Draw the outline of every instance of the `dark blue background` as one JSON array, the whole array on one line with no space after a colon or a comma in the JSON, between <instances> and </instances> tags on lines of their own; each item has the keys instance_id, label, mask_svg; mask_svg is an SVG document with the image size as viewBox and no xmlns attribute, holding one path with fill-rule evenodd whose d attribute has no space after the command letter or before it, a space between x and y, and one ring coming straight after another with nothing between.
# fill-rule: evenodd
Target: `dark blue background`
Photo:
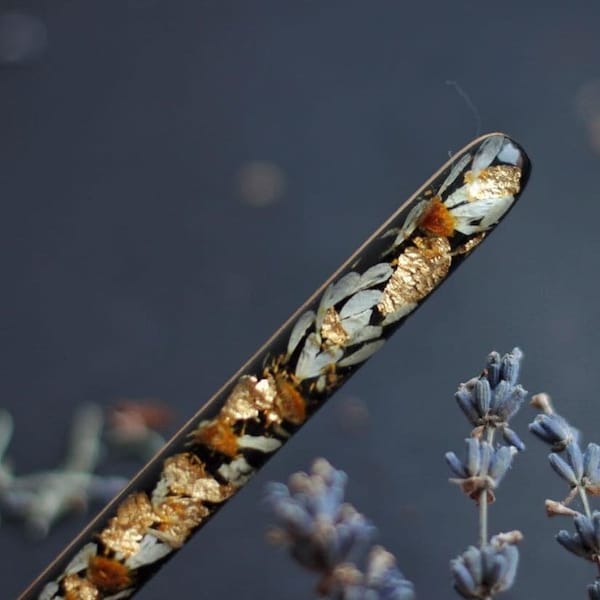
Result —
<instances>
[{"instance_id":1,"label":"dark blue background","mask_svg":"<svg viewBox=\"0 0 600 600\"><path fill-rule=\"evenodd\" d=\"M10 452L19 473L49 467L61 459L72 411L85 399L107 404L119 395L161 397L185 420L340 262L453 152L476 135L476 118L448 80L457 80L477 107L485 131L504 130L523 144L535 162L528 191L507 220L444 287L239 496L146 587L139 598L308 598L312 580L263 540L268 518L259 504L264 483L308 466L314 457L324 456L350 474L349 499L379 525L382 543L395 553L404 572L415 582L421 599L450 596L448 560L476 540L476 511L447 480L444 451L461 450L468 428L451 398L458 383L478 373L489 350L521 346L526 354L522 383L530 390L551 392L563 412L598 442L598 265L600 211L598 126L600 63L598 2L341 1L109 0L0 1L0 13L16 11L39 19L41 41L24 60L7 60L0 66L1 332L1 402L15 417L16 433ZM542 500L567 494L547 465L545 449L525 434L533 413L525 408L516 425L530 448L508 476L491 511L491 532L519 527L526 534L517 586L506 598L581 597L595 570L564 552L553 540L554 532L571 524L545 518ZM31 543L14 524L0 529L2 597L14 597L87 519L74 517L43 542ZM242 201L236 176L242 166L253 160L271 161L284 171L287 188L278 201L259 208ZM359 428L347 426L355 402L368 406L368 422Z\"/></svg>"}]
</instances>

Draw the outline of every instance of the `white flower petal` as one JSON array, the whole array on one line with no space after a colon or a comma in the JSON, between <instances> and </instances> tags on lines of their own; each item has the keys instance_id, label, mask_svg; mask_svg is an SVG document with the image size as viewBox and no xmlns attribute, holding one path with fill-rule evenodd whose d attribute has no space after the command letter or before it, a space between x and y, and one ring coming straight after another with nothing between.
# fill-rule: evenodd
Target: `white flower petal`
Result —
<instances>
[{"instance_id":1,"label":"white flower petal","mask_svg":"<svg viewBox=\"0 0 600 600\"><path fill-rule=\"evenodd\" d=\"M471 169L475 175L490 165L500 152L504 144L505 140L504 136L500 135L495 135L485 140L477 152L473 160L472 169Z\"/></svg>"},{"instance_id":2,"label":"white flower petal","mask_svg":"<svg viewBox=\"0 0 600 600\"><path fill-rule=\"evenodd\" d=\"M429 202L428 200L422 200L413 207L409 212L402 227L399 232L390 249L391 250L405 241L415 230L419 219Z\"/></svg>"},{"instance_id":3,"label":"white flower petal","mask_svg":"<svg viewBox=\"0 0 600 600\"><path fill-rule=\"evenodd\" d=\"M88 543L82 547L80 551L74 556L65 569L64 573L67 575L75 574L88 568L89 559L97 554L98 545L94 543Z\"/></svg>"},{"instance_id":4,"label":"white flower petal","mask_svg":"<svg viewBox=\"0 0 600 600\"><path fill-rule=\"evenodd\" d=\"M327 379L325 375L321 375L317 380L316 385L316 390L321 393L321 392L325 391L326 387Z\"/></svg>"},{"instance_id":5,"label":"white flower petal","mask_svg":"<svg viewBox=\"0 0 600 600\"><path fill-rule=\"evenodd\" d=\"M320 351L320 341L315 333L311 333L306 340L299 357L296 365L295 374L302 379L307 377L306 373L312 371L311 367L314 362L317 355Z\"/></svg>"},{"instance_id":6,"label":"white flower petal","mask_svg":"<svg viewBox=\"0 0 600 600\"><path fill-rule=\"evenodd\" d=\"M468 185L464 185L456 190L444 201L444 205L449 208L452 208L458 205L463 204L469 201Z\"/></svg>"},{"instance_id":7,"label":"white flower petal","mask_svg":"<svg viewBox=\"0 0 600 600\"><path fill-rule=\"evenodd\" d=\"M343 350L337 346L333 346L322 352L320 350L320 341L316 334L312 333L308 337L305 343L298 360L295 371L296 376L301 380L321 375L328 366L335 363L343 354Z\"/></svg>"},{"instance_id":8,"label":"white flower petal","mask_svg":"<svg viewBox=\"0 0 600 600\"><path fill-rule=\"evenodd\" d=\"M325 309L333 306L356 291L360 281L360 275L356 272L352 271L343 276L339 281L329 287L330 292L327 298Z\"/></svg>"},{"instance_id":9,"label":"white flower petal","mask_svg":"<svg viewBox=\"0 0 600 600\"><path fill-rule=\"evenodd\" d=\"M59 585L57 582L53 581L45 585L42 591L38 597L38 600L58 600L58 597L55 595L58 593Z\"/></svg>"},{"instance_id":10,"label":"white flower petal","mask_svg":"<svg viewBox=\"0 0 600 600\"><path fill-rule=\"evenodd\" d=\"M315 315L314 311L309 311L302 314L298 319L292 330L288 343L287 352L288 357L294 352L297 346L309 327L315 321Z\"/></svg>"},{"instance_id":11,"label":"white flower petal","mask_svg":"<svg viewBox=\"0 0 600 600\"><path fill-rule=\"evenodd\" d=\"M360 275L355 272L349 272L338 281L332 284L325 290L318 309L315 326L317 331L321 329L327 310L345 298L351 295L357 291L360 280Z\"/></svg>"},{"instance_id":12,"label":"white flower petal","mask_svg":"<svg viewBox=\"0 0 600 600\"><path fill-rule=\"evenodd\" d=\"M385 340L378 340L364 345L360 349L341 360L337 363L341 367L348 367L365 361L384 345Z\"/></svg>"},{"instance_id":13,"label":"white flower petal","mask_svg":"<svg viewBox=\"0 0 600 600\"><path fill-rule=\"evenodd\" d=\"M505 138L505 142L502 148L497 157L500 161L517 166L520 166L522 163L522 153L517 146L512 143L509 139Z\"/></svg>"},{"instance_id":14,"label":"white flower petal","mask_svg":"<svg viewBox=\"0 0 600 600\"><path fill-rule=\"evenodd\" d=\"M125 561L125 565L130 569L136 569L142 566L151 564L170 554L174 550L170 546L160 541L154 536L150 534L146 534L142 539L138 550L135 554L131 556Z\"/></svg>"},{"instance_id":15,"label":"white flower petal","mask_svg":"<svg viewBox=\"0 0 600 600\"><path fill-rule=\"evenodd\" d=\"M438 191L438 195L442 196L445 191L456 179L465 168L472 158L470 154L466 154L452 167L450 173L440 187Z\"/></svg>"},{"instance_id":16,"label":"white flower petal","mask_svg":"<svg viewBox=\"0 0 600 600\"><path fill-rule=\"evenodd\" d=\"M387 326L391 324L396 322L410 313L417 307L417 302L409 303L404 305L398 310L394 312L387 315L380 325Z\"/></svg>"},{"instance_id":17,"label":"white flower petal","mask_svg":"<svg viewBox=\"0 0 600 600\"><path fill-rule=\"evenodd\" d=\"M387 281L391 276L393 272L393 268L387 263L380 263L370 268L361 275L359 283L359 289L366 289Z\"/></svg>"},{"instance_id":18,"label":"white flower petal","mask_svg":"<svg viewBox=\"0 0 600 600\"><path fill-rule=\"evenodd\" d=\"M299 371L299 364L296 370L296 374L301 380L318 376L323 374L330 366L335 364L344 354L343 350L337 346L333 346L313 357L312 361L307 361L303 366L303 370Z\"/></svg>"},{"instance_id":19,"label":"white flower petal","mask_svg":"<svg viewBox=\"0 0 600 600\"><path fill-rule=\"evenodd\" d=\"M361 330L368 326L373 310L368 308L367 310L347 318L341 321L342 326L347 335L351 338L357 334ZM353 342L348 341L345 345L348 345Z\"/></svg>"},{"instance_id":20,"label":"white flower petal","mask_svg":"<svg viewBox=\"0 0 600 600\"><path fill-rule=\"evenodd\" d=\"M238 438L238 447L253 449L266 453L270 453L275 451L281 446L281 442L277 439L260 436L243 435Z\"/></svg>"},{"instance_id":21,"label":"white flower petal","mask_svg":"<svg viewBox=\"0 0 600 600\"><path fill-rule=\"evenodd\" d=\"M511 206L514 200L514 196L506 196L498 198L487 198L463 205L454 209L451 211L456 220L455 229L460 232L468 235L488 230L490 226L498 222Z\"/></svg>"},{"instance_id":22,"label":"white flower petal","mask_svg":"<svg viewBox=\"0 0 600 600\"><path fill-rule=\"evenodd\" d=\"M227 464L223 464L219 467L218 472L226 481L237 487L243 486L251 477L254 471L253 467L247 463L244 457L239 457Z\"/></svg>"},{"instance_id":23,"label":"white flower petal","mask_svg":"<svg viewBox=\"0 0 600 600\"><path fill-rule=\"evenodd\" d=\"M378 338L381 336L383 329L381 326L373 326L369 325L362 328L349 338L347 345L351 345L367 341Z\"/></svg>"},{"instance_id":24,"label":"white flower petal","mask_svg":"<svg viewBox=\"0 0 600 600\"><path fill-rule=\"evenodd\" d=\"M340 318L343 319L347 318L362 312L374 306L379 302L383 292L380 290L364 290L357 293L345 303L340 312Z\"/></svg>"}]
</instances>

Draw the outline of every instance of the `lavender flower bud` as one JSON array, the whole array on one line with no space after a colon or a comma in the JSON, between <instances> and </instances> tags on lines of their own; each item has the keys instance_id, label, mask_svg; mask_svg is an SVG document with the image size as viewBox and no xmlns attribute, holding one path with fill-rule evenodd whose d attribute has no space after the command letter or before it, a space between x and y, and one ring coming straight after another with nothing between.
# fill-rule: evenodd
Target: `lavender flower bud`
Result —
<instances>
[{"instance_id":1,"label":"lavender flower bud","mask_svg":"<svg viewBox=\"0 0 600 600\"><path fill-rule=\"evenodd\" d=\"M526 448L525 445L516 432L508 427L501 427L501 433L505 442L509 445L515 447L519 452L523 452Z\"/></svg>"},{"instance_id":2,"label":"lavender flower bud","mask_svg":"<svg viewBox=\"0 0 600 600\"><path fill-rule=\"evenodd\" d=\"M553 470L571 486L573 487L577 485L579 480L577 478L571 466L556 453L551 453L548 457Z\"/></svg>"},{"instance_id":3,"label":"lavender flower bud","mask_svg":"<svg viewBox=\"0 0 600 600\"><path fill-rule=\"evenodd\" d=\"M552 452L558 452L563 451L570 443L578 441L578 432L570 426L565 419L556 413L550 414L538 414L533 422L529 424L529 431L544 442L552 446Z\"/></svg>"},{"instance_id":4,"label":"lavender flower bud","mask_svg":"<svg viewBox=\"0 0 600 600\"><path fill-rule=\"evenodd\" d=\"M580 448L578 444L572 442L567 446L566 451L568 461L572 468L574 472L576 478L579 483L583 476L584 469L583 466L583 455Z\"/></svg>"},{"instance_id":5,"label":"lavender flower bud","mask_svg":"<svg viewBox=\"0 0 600 600\"><path fill-rule=\"evenodd\" d=\"M504 544L490 543L481 549L473 547L468 548L466 552L451 562L451 571L454 581L454 588L463 598L472 599L480 599L492 597L500 592L508 590L514 582L518 565L519 554L515 544Z\"/></svg>"},{"instance_id":6,"label":"lavender flower bud","mask_svg":"<svg viewBox=\"0 0 600 600\"><path fill-rule=\"evenodd\" d=\"M501 446L495 450L491 444L476 438L466 438L467 449L465 461L461 461L454 452L449 452L445 455L448 465L457 477L449 481L460 485L465 494L478 501L481 490L489 490L488 498L491 503L495 499L492 492L498 485L512 464L513 457L518 451L512 446Z\"/></svg>"},{"instance_id":7,"label":"lavender flower bud","mask_svg":"<svg viewBox=\"0 0 600 600\"><path fill-rule=\"evenodd\" d=\"M584 454L584 475L592 485L596 485L600 484L600 446L593 443L589 443Z\"/></svg>"},{"instance_id":8,"label":"lavender flower bud","mask_svg":"<svg viewBox=\"0 0 600 600\"><path fill-rule=\"evenodd\" d=\"M591 519L584 515L580 514L574 518L574 522L576 533L572 534L564 530L559 531L556 537L557 541L566 549L576 555L593 562L597 561L600 554L600 512L594 511Z\"/></svg>"},{"instance_id":9,"label":"lavender flower bud","mask_svg":"<svg viewBox=\"0 0 600 600\"><path fill-rule=\"evenodd\" d=\"M503 423L505 424L516 414L528 393L517 382L520 369L520 364L523 355L518 348L501 358L499 354L494 352L489 355L487 363L482 375L469 381L465 384L461 384L455 395L457 402L470 422L474 427L490 425L496 427Z\"/></svg>"}]
</instances>

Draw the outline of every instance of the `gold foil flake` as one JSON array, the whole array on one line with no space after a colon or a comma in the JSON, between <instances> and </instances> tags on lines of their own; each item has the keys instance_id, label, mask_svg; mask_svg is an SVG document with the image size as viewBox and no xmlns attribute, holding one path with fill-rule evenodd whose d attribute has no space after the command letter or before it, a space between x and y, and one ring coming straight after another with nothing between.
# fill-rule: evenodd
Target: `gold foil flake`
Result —
<instances>
[{"instance_id":1,"label":"gold foil flake","mask_svg":"<svg viewBox=\"0 0 600 600\"><path fill-rule=\"evenodd\" d=\"M467 172L464 179L468 186L468 193L471 200L476 200L514 196L520 192L520 186L521 170L519 167L508 165L489 166L475 175L471 171Z\"/></svg>"},{"instance_id":2,"label":"gold foil flake","mask_svg":"<svg viewBox=\"0 0 600 600\"><path fill-rule=\"evenodd\" d=\"M224 420L232 423L238 420L257 419L261 413L264 413L268 421L276 421L277 417L272 413L272 409L276 394L275 382L272 377L268 376L259 380L253 376L244 375L240 379L227 400L220 413L220 417Z\"/></svg>"},{"instance_id":3,"label":"gold foil flake","mask_svg":"<svg viewBox=\"0 0 600 600\"><path fill-rule=\"evenodd\" d=\"M218 418L211 421L202 421L196 429L191 434L194 444L201 444L232 458L238 454L237 437L230 424L222 419Z\"/></svg>"},{"instance_id":4,"label":"gold foil flake","mask_svg":"<svg viewBox=\"0 0 600 600\"><path fill-rule=\"evenodd\" d=\"M114 559L100 556L95 556L90 560L87 574L87 578L100 590L104 593L113 593L121 591L130 586L132 582L130 571L126 566Z\"/></svg>"},{"instance_id":5,"label":"gold foil flake","mask_svg":"<svg viewBox=\"0 0 600 600\"><path fill-rule=\"evenodd\" d=\"M127 497L120 505L117 510L117 515L109 521L109 526L101 532L99 537L107 548L126 557L133 555L138 551L140 542L148 527L154 523L156 518L150 501L145 493L136 493Z\"/></svg>"},{"instance_id":6,"label":"gold foil flake","mask_svg":"<svg viewBox=\"0 0 600 600\"><path fill-rule=\"evenodd\" d=\"M267 373L264 378L260 379L257 383L255 387L257 394L256 398L258 407L263 413L268 423L280 423L281 419L274 409L274 406L277 395L277 386L274 378Z\"/></svg>"},{"instance_id":7,"label":"gold foil flake","mask_svg":"<svg viewBox=\"0 0 600 600\"><path fill-rule=\"evenodd\" d=\"M235 422L237 420L256 419L259 414L255 399L256 391L255 387L258 380L256 377L246 375L241 377L239 381L227 399L219 415L227 421Z\"/></svg>"},{"instance_id":8,"label":"gold foil flake","mask_svg":"<svg viewBox=\"0 0 600 600\"><path fill-rule=\"evenodd\" d=\"M203 464L198 457L190 453L181 453L167 459L164 464L162 477L170 492L178 496L187 496L191 498L213 502L223 502L232 492L230 486L222 485L206 472Z\"/></svg>"},{"instance_id":9,"label":"gold foil flake","mask_svg":"<svg viewBox=\"0 0 600 600\"><path fill-rule=\"evenodd\" d=\"M415 303L423 299L445 278L448 273L451 262L451 247L446 237L421 238L416 236L413 246L409 247L398 257L396 269L384 289L382 297L377 306L380 313L384 316L400 311L407 305Z\"/></svg>"},{"instance_id":10,"label":"gold foil flake","mask_svg":"<svg viewBox=\"0 0 600 600\"><path fill-rule=\"evenodd\" d=\"M173 548L178 548L182 546L193 530L202 522L204 518L210 514L210 510L203 506L201 501L190 498L185 498L167 497L161 504L155 507L156 513L160 521L159 525L155 529L156 536Z\"/></svg>"},{"instance_id":11,"label":"gold foil flake","mask_svg":"<svg viewBox=\"0 0 600 600\"><path fill-rule=\"evenodd\" d=\"M62 583L65 594L65 600L97 600L101 598L100 591L91 582L86 579L82 578L75 574L73 574L65 577Z\"/></svg>"},{"instance_id":12,"label":"gold foil flake","mask_svg":"<svg viewBox=\"0 0 600 600\"><path fill-rule=\"evenodd\" d=\"M483 232L468 240L468 241L461 245L455 250L453 254L468 254L477 246L482 242L487 233Z\"/></svg>"},{"instance_id":13,"label":"gold foil flake","mask_svg":"<svg viewBox=\"0 0 600 600\"><path fill-rule=\"evenodd\" d=\"M341 323L340 317L337 311L333 307L329 307L326 311L323 320L320 333L322 338L333 345L340 346L344 346L348 340L348 335Z\"/></svg>"}]
</instances>

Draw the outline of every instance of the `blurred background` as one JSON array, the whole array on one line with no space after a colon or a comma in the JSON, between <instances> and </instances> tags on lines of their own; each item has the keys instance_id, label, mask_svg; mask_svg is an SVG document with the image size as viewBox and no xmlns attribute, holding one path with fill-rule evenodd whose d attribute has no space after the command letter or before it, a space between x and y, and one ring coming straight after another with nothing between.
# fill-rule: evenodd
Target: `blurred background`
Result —
<instances>
[{"instance_id":1,"label":"blurred background","mask_svg":"<svg viewBox=\"0 0 600 600\"><path fill-rule=\"evenodd\" d=\"M164 0L40 1L0 0L0 189L1 207L1 405L12 413L16 430L8 453L19 475L52 467L64 459L72 416L84 400L107 406L122 396L160 398L184 422L352 250L453 153L481 131L503 130L520 141L535 165L528 189L503 225L386 346L142 592L139 598L309 598L314 581L263 539L270 518L260 504L265 481L284 479L322 455L350 475L348 499L380 528L380 540L394 555L422 598L451 597L448 561L477 539L476 509L450 484L443 454L448 450L462 451L469 428L452 398L457 384L479 373L490 349L506 352L518 344L525 352L522 382L531 392L546 391L589 441L599 441L600 401L597 378L599 328L600 6L595 2L522 2L301 0L291 1ZM583 597L595 571L559 547L552 537L571 522L546 519L543 499L561 499L567 492L548 466L545 448L525 432L535 413L525 407L514 425L529 446L503 484L490 516L490 532L519 528L525 533L517 585L505 598ZM3 520L0 530L2 596L13 598L90 518L82 514L68 517L43 540L29 540L20 524Z\"/></svg>"}]
</instances>

